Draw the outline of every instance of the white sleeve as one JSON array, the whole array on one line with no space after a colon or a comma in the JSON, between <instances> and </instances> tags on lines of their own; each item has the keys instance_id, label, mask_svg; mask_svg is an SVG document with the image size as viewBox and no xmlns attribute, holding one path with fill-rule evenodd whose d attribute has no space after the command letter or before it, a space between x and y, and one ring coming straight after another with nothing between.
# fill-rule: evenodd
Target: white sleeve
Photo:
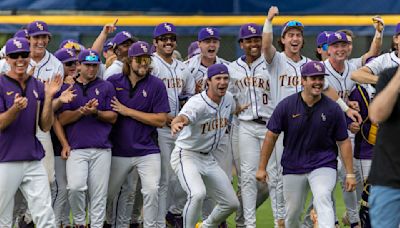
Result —
<instances>
[{"instance_id":1,"label":"white sleeve","mask_svg":"<svg viewBox=\"0 0 400 228\"><path fill-rule=\"evenodd\" d=\"M382 55L374 59L370 62L365 65L366 66L371 70L374 75L378 75L379 74L384 70L384 66L388 64L384 63L387 55Z\"/></svg>"},{"instance_id":2,"label":"white sleeve","mask_svg":"<svg viewBox=\"0 0 400 228\"><path fill-rule=\"evenodd\" d=\"M189 119L190 123L195 123L201 113L201 109L203 105L197 96L189 99L182 108L180 112L179 111L179 115L183 115L187 117Z\"/></svg>"}]
</instances>

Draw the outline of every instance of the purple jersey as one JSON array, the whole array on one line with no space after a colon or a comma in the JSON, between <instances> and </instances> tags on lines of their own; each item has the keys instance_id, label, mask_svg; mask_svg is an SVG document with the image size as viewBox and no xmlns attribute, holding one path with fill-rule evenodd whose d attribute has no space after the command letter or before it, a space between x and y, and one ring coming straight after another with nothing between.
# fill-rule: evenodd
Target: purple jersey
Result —
<instances>
[{"instance_id":1,"label":"purple jersey","mask_svg":"<svg viewBox=\"0 0 400 228\"><path fill-rule=\"evenodd\" d=\"M100 120L95 116L82 116L79 120L65 126L66 136L72 150L73 149L98 148L111 148L111 144L109 139L109 135L111 131L112 124ZM112 109L110 105L112 97L115 96L115 90L111 83L98 78L85 85L77 82L73 85L73 90L75 90L77 95L75 99L70 103L63 105L60 112L71 110L71 111L76 110L85 105L90 99L96 98L99 104L97 108L100 111L111 111ZM67 84L64 84L62 90L66 89L71 85Z\"/></svg>"},{"instance_id":2,"label":"purple jersey","mask_svg":"<svg viewBox=\"0 0 400 228\"><path fill-rule=\"evenodd\" d=\"M112 75L108 80L115 86L117 100L129 108L148 113L169 113L170 109L168 99L168 95L164 83L159 79L151 75L147 76L141 80L133 87L128 77L122 74ZM157 134L156 127L150 126L130 117L119 115L117 121L113 128L111 138L113 145L113 149L112 150L113 156L129 157L142 156L160 152L156 142L157 140Z\"/></svg>"},{"instance_id":3,"label":"purple jersey","mask_svg":"<svg viewBox=\"0 0 400 228\"><path fill-rule=\"evenodd\" d=\"M324 95L313 107L308 107L301 97L301 92L288 97L281 101L275 109L269 122L267 128L274 133L278 134L284 131L284 149L281 163L283 167L283 174L304 174L321 167L326 167L337 168L337 155L338 149L335 141L343 141L348 137L345 117L339 106L333 101Z\"/></svg>"},{"instance_id":4,"label":"purple jersey","mask_svg":"<svg viewBox=\"0 0 400 228\"><path fill-rule=\"evenodd\" d=\"M17 161L26 161L41 160L44 156L44 151L42 146L36 137L36 129L44 99L44 85L33 77L29 77L26 82L26 87L24 91L18 82L6 75L2 75L0 78L0 111L1 113L5 112L13 105L16 92L17 93L27 98L28 102L26 109L20 111L15 120L0 133L0 162Z\"/></svg>"}]
</instances>

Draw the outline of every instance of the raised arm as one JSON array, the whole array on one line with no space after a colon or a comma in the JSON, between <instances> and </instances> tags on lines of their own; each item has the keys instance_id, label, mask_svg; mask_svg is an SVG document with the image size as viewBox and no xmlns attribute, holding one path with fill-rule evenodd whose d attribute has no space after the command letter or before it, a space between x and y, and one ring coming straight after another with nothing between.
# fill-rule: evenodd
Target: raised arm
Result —
<instances>
[{"instance_id":1,"label":"raised arm","mask_svg":"<svg viewBox=\"0 0 400 228\"><path fill-rule=\"evenodd\" d=\"M103 45L107 39L108 35L109 34L113 33L116 29L116 24L118 20L117 18L116 21L113 23L105 24L102 30L92 45L92 48L90 49L97 51L98 53L102 53L103 49Z\"/></svg>"},{"instance_id":2,"label":"raised arm","mask_svg":"<svg viewBox=\"0 0 400 228\"><path fill-rule=\"evenodd\" d=\"M375 30L375 34L373 39L371 43L369 51L362 56L362 65L364 65L365 64L367 59L374 56L378 56L380 54L381 50L383 37L384 23L383 19L378 16L376 16L372 18L372 19Z\"/></svg>"},{"instance_id":3,"label":"raised arm","mask_svg":"<svg viewBox=\"0 0 400 228\"><path fill-rule=\"evenodd\" d=\"M263 26L262 45L262 51L267 62L271 63L274 56L276 52L276 48L273 46L272 41L273 43L273 38L272 21L275 16L279 14L279 9L275 6L271 6L268 12L268 15L265 21L264 28Z\"/></svg>"}]
</instances>

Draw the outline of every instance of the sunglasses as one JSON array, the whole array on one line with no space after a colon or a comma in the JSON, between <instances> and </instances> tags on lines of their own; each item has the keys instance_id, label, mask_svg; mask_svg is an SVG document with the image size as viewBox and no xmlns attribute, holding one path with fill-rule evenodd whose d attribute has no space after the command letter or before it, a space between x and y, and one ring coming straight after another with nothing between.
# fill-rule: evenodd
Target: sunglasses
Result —
<instances>
[{"instance_id":1,"label":"sunglasses","mask_svg":"<svg viewBox=\"0 0 400 228\"><path fill-rule=\"evenodd\" d=\"M16 53L12 53L8 54L8 57L12 59L19 59L17 58L22 57L24 59L29 57L30 53L28 52L20 52Z\"/></svg>"},{"instance_id":2,"label":"sunglasses","mask_svg":"<svg viewBox=\"0 0 400 228\"><path fill-rule=\"evenodd\" d=\"M70 67L74 65L76 65L76 61L71 61L64 63L66 67L67 66Z\"/></svg>"},{"instance_id":3,"label":"sunglasses","mask_svg":"<svg viewBox=\"0 0 400 228\"><path fill-rule=\"evenodd\" d=\"M285 26L286 27L304 27L302 23L298 21L292 20L293 21L288 21Z\"/></svg>"},{"instance_id":4,"label":"sunglasses","mask_svg":"<svg viewBox=\"0 0 400 228\"><path fill-rule=\"evenodd\" d=\"M156 40L159 40L163 42L167 42L169 39L171 42L175 42L177 39L177 37L176 36L161 36Z\"/></svg>"},{"instance_id":5,"label":"sunglasses","mask_svg":"<svg viewBox=\"0 0 400 228\"><path fill-rule=\"evenodd\" d=\"M135 60L137 64L142 64L144 61L144 64L149 65L151 62L151 57L147 56L138 56L133 58L135 59Z\"/></svg>"},{"instance_id":6,"label":"sunglasses","mask_svg":"<svg viewBox=\"0 0 400 228\"><path fill-rule=\"evenodd\" d=\"M98 62L99 61L99 57L95 55L89 55L85 57L84 61L93 61Z\"/></svg>"},{"instance_id":7,"label":"sunglasses","mask_svg":"<svg viewBox=\"0 0 400 228\"><path fill-rule=\"evenodd\" d=\"M328 49L328 44L323 44L321 48L322 48L323 51L327 51Z\"/></svg>"}]
</instances>

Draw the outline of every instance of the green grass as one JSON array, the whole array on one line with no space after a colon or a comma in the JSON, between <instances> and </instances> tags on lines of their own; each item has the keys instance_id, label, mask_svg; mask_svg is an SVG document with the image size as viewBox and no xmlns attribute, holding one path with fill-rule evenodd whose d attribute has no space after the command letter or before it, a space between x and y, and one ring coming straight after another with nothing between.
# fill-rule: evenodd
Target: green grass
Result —
<instances>
[{"instance_id":1,"label":"green grass","mask_svg":"<svg viewBox=\"0 0 400 228\"><path fill-rule=\"evenodd\" d=\"M270 199L269 198L257 209L256 216L256 223L257 227L264 228L273 228L274 226L273 216L272 212ZM341 218L345 211L345 207L342 196L342 191L339 185L337 185L335 189L336 205L337 214L342 228L343 227L344 227L341 221ZM229 228L234 228L235 226L235 213L229 217L227 222ZM308 205L311 196L311 192L310 190L307 201L308 202L304 205ZM238 179L234 178L234 184L236 190L237 182L236 184L237 180Z\"/></svg>"}]
</instances>

